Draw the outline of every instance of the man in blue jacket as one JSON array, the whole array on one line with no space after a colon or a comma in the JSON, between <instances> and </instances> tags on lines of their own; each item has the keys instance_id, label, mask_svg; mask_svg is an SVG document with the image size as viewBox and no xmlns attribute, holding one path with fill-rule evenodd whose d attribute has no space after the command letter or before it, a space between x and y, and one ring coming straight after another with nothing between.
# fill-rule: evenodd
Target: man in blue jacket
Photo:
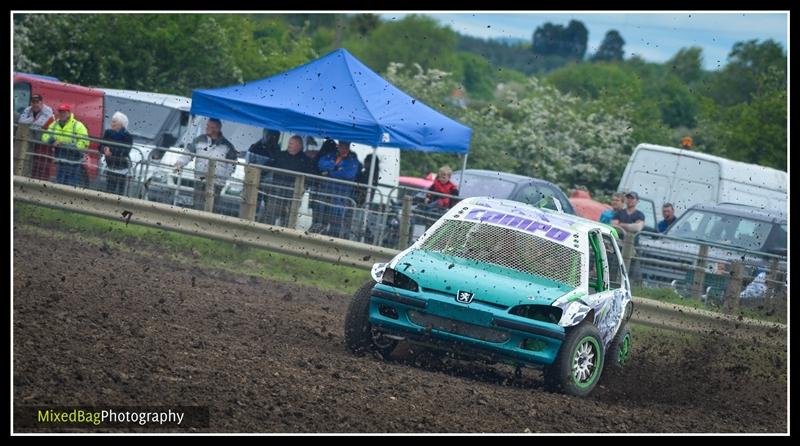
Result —
<instances>
[{"instance_id":1,"label":"man in blue jacket","mask_svg":"<svg viewBox=\"0 0 800 446\"><path fill-rule=\"evenodd\" d=\"M355 203L352 199L353 191L352 185L325 181L320 186L320 191L322 195L322 200L330 203L330 205L319 207L325 214L322 220L330 223L330 228L327 233L336 237L343 237L342 230L343 224L351 213L349 208L354 207ZM361 164L354 153L350 149L350 142L340 140L337 145L337 151L322 156L318 162L318 168L322 176L354 182L361 168Z\"/></svg>"}]
</instances>

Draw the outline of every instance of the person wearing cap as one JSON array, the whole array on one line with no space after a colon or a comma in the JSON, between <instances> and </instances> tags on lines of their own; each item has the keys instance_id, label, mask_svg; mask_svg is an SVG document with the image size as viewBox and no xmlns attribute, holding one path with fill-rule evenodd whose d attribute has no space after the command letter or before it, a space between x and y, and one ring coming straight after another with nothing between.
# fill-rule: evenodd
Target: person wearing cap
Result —
<instances>
[{"instance_id":1,"label":"person wearing cap","mask_svg":"<svg viewBox=\"0 0 800 446\"><path fill-rule=\"evenodd\" d=\"M200 210L205 210L205 195L208 171L208 158L216 159L214 177L212 181L214 192L214 213L219 211L219 198L223 187L234 171L236 162L238 158L238 153L233 144L223 136L221 129L222 123L218 118L210 118L206 124L206 133L197 137L186 147L190 153L180 157L174 166L178 172L193 159L195 154L203 156L196 158L194 172L194 180L193 209Z\"/></svg>"},{"instance_id":2,"label":"person wearing cap","mask_svg":"<svg viewBox=\"0 0 800 446\"><path fill-rule=\"evenodd\" d=\"M80 179L81 163L89 145L87 128L83 123L76 119L69 104L63 103L57 107L56 120L52 121L46 128L42 136L42 141L54 147L57 166L57 183L78 186Z\"/></svg>"},{"instance_id":3,"label":"person wearing cap","mask_svg":"<svg viewBox=\"0 0 800 446\"><path fill-rule=\"evenodd\" d=\"M33 132L32 138L38 140L40 137L40 130L48 125L53 118L53 112L51 108L43 103L43 97L39 94L33 94L30 99L30 105L24 109L18 120L19 124L28 124ZM52 148L46 145L36 144L33 151L41 156L34 155L32 158L32 169L31 173L33 178L45 180L49 180L52 163Z\"/></svg>"},{"instance_id":4,"label":"person wearing cap","mask_svg":"<svg viewBox=\"0 0 800 446\"><path fill-rule=\"evenodd\" d=\"M625 209L618 210L615 214L611 222L611 225L622 229L626 232L637 232L643 230L645 217L644 214L636 209L636 205L638 204L638 194L635 192L629 192L625 194L625 201L626 205Z\"/></svg>"},{"instance_id":5,"label":"person wearing cap","mask_svg":"<svg viewBox=\"0 0 800 446\"><path fill-rule=\"evenodd\" d=\"M325 206L324 212L327 216L330 223L330 228L328 234L337 237L341 237L344 222L350 213L347 208L355 205L351 199L353 190L350 185L325 181L319 188L326 201L330 202L330 206ZM337 145L337 150L322 157L318 162L318 167L320 175L347 181L354 182L361 168L361 164L355 154L350 149L351 142L340 140Z\"/></svg>"},{"instance_id":6,"label":"person wearing cap","mask_svg":"<svg viewBox=\"0 0 800 446\"><path fill-rule=\"evenodd\" d=\"M20 116L19 121L20 124L28 124L33 128L43 128L51 117L53 117L53 112L50 107L43 103L43 97L39 94L33 94L30 99L30 105L24 110Z\"/></svg>"}]
</instances>

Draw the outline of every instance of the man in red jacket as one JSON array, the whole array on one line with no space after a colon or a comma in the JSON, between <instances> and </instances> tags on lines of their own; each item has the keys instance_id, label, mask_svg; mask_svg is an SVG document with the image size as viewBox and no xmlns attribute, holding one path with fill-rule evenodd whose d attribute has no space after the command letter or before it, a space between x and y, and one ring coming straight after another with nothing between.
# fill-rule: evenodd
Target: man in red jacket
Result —
<instances>
[{"instance_id":1,"label":"man in red jacket","mask_svg":"<svg viewBox=\"0 0 800 446\"><path fill-rule=\"evenodd\" d=\"M448 166L444 166L439 169L436 179L428 190L443 194L457 196L459 192L456 185L450 181L452 174L452 169ZM448 209L453 204L451 198L447 197L433 196L433 194L428 194L425 201L426 202L441 208Z\"/></svg>"}]
</instances>

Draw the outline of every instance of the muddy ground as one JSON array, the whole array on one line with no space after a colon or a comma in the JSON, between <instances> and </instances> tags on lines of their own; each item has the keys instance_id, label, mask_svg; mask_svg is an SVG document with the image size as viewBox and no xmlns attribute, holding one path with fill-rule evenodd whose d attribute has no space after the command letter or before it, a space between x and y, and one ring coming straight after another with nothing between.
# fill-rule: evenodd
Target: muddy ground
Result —
<instances>
[{"instance_id":1,"label":"muddy ground","mask_svg":"<svg viewBox=\"0 0 800 446\"><path fill-rule=\"evenodd\" d=\"M429 355L400 347L388 362L372 356L356 357L344 350L343 323L349 296L291 284L271 283L258 278L201 268L191 256L182 265L166 260L156 252L126 252L114 247L86 244L77 233L67 238L52 238L17 227L14 232L13 267L13 398L15 406L60 405L123 406L210 405L211 427L199 431L278 432L787 432L786 336L735 339L720 332L686 334L633 326L634 346L630 366L619 375L604 374L599 388L585 400L544 391L540 372L526 368L521 378L515 380L513 367L431 359ZM15 431L28 431L16 418Z\"/></svg>"}]
</instances>

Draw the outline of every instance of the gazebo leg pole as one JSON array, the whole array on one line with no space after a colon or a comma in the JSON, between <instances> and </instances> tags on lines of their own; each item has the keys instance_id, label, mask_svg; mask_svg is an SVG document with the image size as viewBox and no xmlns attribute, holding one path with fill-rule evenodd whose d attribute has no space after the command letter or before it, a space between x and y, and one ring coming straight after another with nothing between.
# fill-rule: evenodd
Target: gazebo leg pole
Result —
<instances>
[{"instance_id":1,"label":"gazebo leg pole","mask_svg":"<svg viewBox=\"0 0 800 446\"><path fill-rule=\"evenodd\" d=\"M463 178L464 172L466 169L468 154L469 153L465 153L463 156L462 168L461 169L459 177L459 181L458 185L459 187L459 191L463 186Z\"/></svg>"},{"instance_id":2,"label":"gazebo leg pole","mask_svg":"<svg viewBox=\"0 0 800 446\"><path fill-rule=\"evenodd\" d=\"M369 208L371 201L372 196L371 196L373 180L375 173L376 175L375 168L377 157L377 147L373 147L372 156L372 160L370 164L370 170L368 178L368 182L366 186L366 196L365 200L364 207L361 236L360 241L365 243L366 236L367 224Z\"/></svg>"}]
</instances>

